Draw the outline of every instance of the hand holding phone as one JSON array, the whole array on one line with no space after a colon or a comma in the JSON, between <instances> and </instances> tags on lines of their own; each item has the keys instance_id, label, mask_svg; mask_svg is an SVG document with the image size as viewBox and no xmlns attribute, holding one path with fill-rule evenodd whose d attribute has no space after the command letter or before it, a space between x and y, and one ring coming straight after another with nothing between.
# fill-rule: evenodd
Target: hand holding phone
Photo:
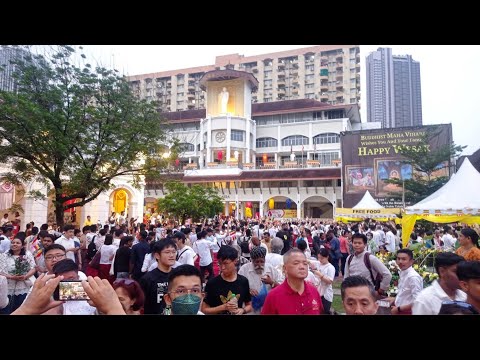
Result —
<instances>
[{"instance_id":1,"label":"hand holding phone","mask_svg":"<svg viewBox=\"0 0 480 360\"><path fill-rule=\"evenodd\" d=\"M65 280L61 281L55 290L54 295L54 300L63 301L69 301L90 300L87 294L84 290L81 281L71 280Z\"/></svg>"}]
</instances>

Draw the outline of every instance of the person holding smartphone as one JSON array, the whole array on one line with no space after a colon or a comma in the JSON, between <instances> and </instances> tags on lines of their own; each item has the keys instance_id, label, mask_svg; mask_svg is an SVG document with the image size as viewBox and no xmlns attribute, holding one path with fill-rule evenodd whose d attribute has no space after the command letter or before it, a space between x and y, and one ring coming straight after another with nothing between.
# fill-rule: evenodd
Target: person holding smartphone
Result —
<instances>
[{"instance_id":1,"label":"person holding smartphone","mask_svg":"<svg viewBox=\"0 0 480 360\"><path fill-rule=\"evenodd\" d=\"M86 300L87 300L83 293L83 286L80 286L81 282L79 275L78 266L72 259L64 259L57 262L53 267L53 272L56 277L62 276L63 278L62 282L78 282L76 290L72 292L71 298L67 299L67 301L43 314L46 315L92 315L96 313L96 308L90 305ZM62 300L59 296L56 300ZM76 292L81 292L81 294L73 293ZM76 300L81 298L84 300Z\"/></svg>"}]
</instances>

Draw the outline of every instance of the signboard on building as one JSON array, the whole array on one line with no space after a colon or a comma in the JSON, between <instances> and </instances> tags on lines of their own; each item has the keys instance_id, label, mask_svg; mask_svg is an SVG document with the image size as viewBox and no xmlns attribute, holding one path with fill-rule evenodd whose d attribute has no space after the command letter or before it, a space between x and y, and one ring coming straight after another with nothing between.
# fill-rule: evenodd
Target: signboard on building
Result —
<instances>
[{"instance_id":1,"label":"signboard on building","mask_svg":"<svg viewBox=\"0 0 480 360\"><path fill-rule=\"evenodd\" d=\"M410 127L387 129L379 129L364 131L345 132L341 134L343 207L350 208L354 206L360 201L367 189L376 201L386 208L399 208L403 206L401 198L402 187L386 183L385 180L394 178L407 180L412 178L413 170L411 165L403 162L404 158L400 153L399 147L403 145L410 146L414 149L426 149L430 151L451 143L452 139L452 129L451 124L441 124L416 127ZM449 176L449 172L447 164L439 164L439 170L433 176ZM424 143L423 137L430 133L430 143ZM406 201L406 206L413 205ZM398 197L391 194L398 193Z\"/></svg>"},{"instance_id":2,"label":"signboard on building","mask_svg":"<svg viewBox=\"0 0 480 360\"><path fill-rule=\"evenodd\" d=\"M284 210L280 209L270 209L269 211L268 209L267 215L268 217L279 218L297 218L297 210L285 209Z\"/></svg>"}]
</instances>

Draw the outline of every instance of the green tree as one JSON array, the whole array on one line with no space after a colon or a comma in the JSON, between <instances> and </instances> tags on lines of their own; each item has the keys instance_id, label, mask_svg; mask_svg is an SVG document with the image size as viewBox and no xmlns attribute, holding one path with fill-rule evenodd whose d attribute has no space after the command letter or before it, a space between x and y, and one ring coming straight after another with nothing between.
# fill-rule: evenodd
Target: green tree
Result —
<instances>
[{"instance_id":1,"label":"green tree","mask_svg":"<svg viewBox=\"0 0 480 360\"><path fill-rule=\"evenodd\" d=\"M137 187L145 175L157 174L165 164L164 159L151 156L165 139L161 117L154 102L149 103L135 97L125 77L118 75L117 71L100 66L93 67L86 60L86 56L82 53L78 56L76 49L69 46L49 47L43 54L35 54L27 48L29 55L15 61L16 68L14 76L17 87L15 92L0 91L0 160L12 171L2 174L3 179L18 184L35 180L45 185L53 195L57 224L63 224L63 211L73 207L82 206L98 197L102 192L112 188L112 179L122 175L132 176L132 184ZM76 200L71 204L64 204L69 200ZM43 196L38 192L32 194L38 197Z\"/></svg>"},{"instance_id":2,"label":"green tree","mask_svg":"<svg viewBox=\"0 0 480 360\"><path fill-rule=\"evenodd\" d=\"M179 219L182 224L187 218L191 218L195 221L205 218L212 217L223 211L224 205L222 198L218 195L214 189L202 186L197 184L189 187L182 183L174 181L170 181L165 184L168 193L165 197L158 200L158 207L161 212Z\"/></svg>"},{"instance_id":3,"label":"green tree","mask_svg":"<svg viewBox=\"0 0 480 360\"><path fill-rule=\"evenodd\" d=\"M395 179L391 179L385 180L386 183L395 184L402 188L404 185L405 193L405 202L417 203L435 192L443 186L449 180L449 176L435 176L433 173L446 168L448 172L452 160L459 156L466 146L455 145L452 141L452 143L441 146L433 150L428 146L420 146L414 147L403 145L397 147L399 154L406 158L401 163L412 165L412 178L407 180ZM431 144L433 140L439 136L441 130L433 126L427 130L424 136L422 136L420 144ZM396 199L402 199L402 193L394 192L389 194Z\"/></svg>"}]
</instances>

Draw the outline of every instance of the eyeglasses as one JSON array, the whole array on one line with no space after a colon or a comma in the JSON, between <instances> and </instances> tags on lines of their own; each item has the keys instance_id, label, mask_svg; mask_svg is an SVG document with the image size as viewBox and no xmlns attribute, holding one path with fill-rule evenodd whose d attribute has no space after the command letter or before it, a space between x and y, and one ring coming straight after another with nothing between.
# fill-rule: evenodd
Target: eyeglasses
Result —
<instances>
[{"instance_id":1,"label":"eyeglasses","mask_svg":"<svg viewBox=\"0 0 480 360\"><path fill-rule=\"evenodd\" d=\"M193 294L194 295L201 295L202 291L202 288L200 287L194 287L190 289L184 288L179 288L173 291L170 292L173 293L174 293L179 296L188 294L189 293Z\"/></svg>"},{"instance_id":2,"label":"eyeglasses","mask_svg":"<svg viewBox=\"0 0 480 360\"><path fill-rule=\"evenodd\" d=\"M473 314L479 314L478 310L472 305L466 302L462 301L444 301L442 302L442 306L445 305L453 305L466 309L470 310Z\"/></svg>"},{"instance_id":3,"label":"eyeglasses","mask_svg":"<svg viewBox=\"0 0 480 360\"><path fill-rule=\"evenodd\" d=\"M45 256L45 260L48 261L52 261L54 259L62 259L66 257L66 254L59 254L55 255L49 255Z\"/></svg>"}]
</instances>

